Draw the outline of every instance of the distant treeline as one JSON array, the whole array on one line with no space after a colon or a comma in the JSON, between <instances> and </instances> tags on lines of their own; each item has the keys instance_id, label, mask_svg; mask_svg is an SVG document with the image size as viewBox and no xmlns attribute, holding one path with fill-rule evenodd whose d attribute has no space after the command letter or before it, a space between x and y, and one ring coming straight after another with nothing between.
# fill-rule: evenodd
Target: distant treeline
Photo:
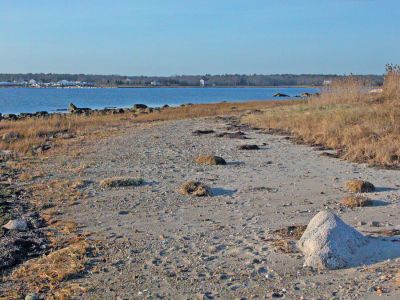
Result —
<instances>
[{"instance_id":1,"label":"distant treeline","mask_svg":"<svg viewBox=\"0 0 400 300\"><path fill-rule=\"evenodd\" d=\"M200 80L204 80L204 84L208 86L249 86L253 87L258 86L321 86L324 82L345 76L337 75L301 74L301 75L284 74L268 75L260 75L256 74L252 75L227 74L223 75L184 75L163 77L155 76L131 76L109 75L64 74L46 74L42 73L36 74L29 74L0 74L0 82L6 81L10 82L15 81L27 81L34 79L35 81L44 83L55 82L62 80L88 82L93 83L98 86L193 86L200 86ZM383 82L383 76L379 75L356 75L367 79L372 85L381 85Z\"/></svg>"}]
</instances>

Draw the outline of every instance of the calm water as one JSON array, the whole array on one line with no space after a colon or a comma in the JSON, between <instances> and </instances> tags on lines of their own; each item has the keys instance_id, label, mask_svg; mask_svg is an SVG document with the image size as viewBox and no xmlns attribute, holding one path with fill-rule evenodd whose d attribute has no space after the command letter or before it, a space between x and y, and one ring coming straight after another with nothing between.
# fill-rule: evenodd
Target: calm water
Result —
<instances>
[{"instance_id":1,"label":"calm water","mask_svg":"<svg viewBox=\"0 0 400 300\"><path fill-rule=\"evenodd\" d=\"M304 92L315 93L319 89L309 88L140 88L118 89L114 88L94 89L41 89L19 88L0 88L0 113L13 113L45 111L53 112L61 109L66 109L69 103L72 102L79 107L88 107L94 109L98 109L106 107L131 107L136 103L142 103L152 107L160 106L167 104L171 106L175 106L186 103L209 103L225 101L234 102L256 100L272 100L274 94L279 92L293 96L298 95Z\"/></svg>"}]
</instances>

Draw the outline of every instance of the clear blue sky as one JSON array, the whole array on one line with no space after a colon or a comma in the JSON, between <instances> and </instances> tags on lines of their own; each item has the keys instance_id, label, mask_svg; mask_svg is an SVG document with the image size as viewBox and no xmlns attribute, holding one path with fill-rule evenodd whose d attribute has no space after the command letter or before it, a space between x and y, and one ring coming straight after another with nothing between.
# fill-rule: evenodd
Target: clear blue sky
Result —
<instances>
[{"instance_id":1,"label":"clear blue sky","mask_svg":"<svg viewBox=\"0 0 400 300\"><path fill-rule=\"evenodd\" d=\"M330 73L347 74L351 72L360 74L383 73L385 62L400 63L400 0L195 0L46 0L0 0L0 73L34 72L115 74L134 75L153 75L238 73L242 74L259 73Z\"/></svg>"}]
</instances>

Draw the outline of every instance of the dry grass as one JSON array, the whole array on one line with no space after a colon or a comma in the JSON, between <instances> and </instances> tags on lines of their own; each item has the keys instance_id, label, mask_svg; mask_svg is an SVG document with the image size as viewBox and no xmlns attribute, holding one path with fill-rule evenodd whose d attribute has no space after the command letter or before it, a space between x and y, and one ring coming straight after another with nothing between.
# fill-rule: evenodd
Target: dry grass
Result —
<instances>
[{"instance_id":1,"label":"dry grass","mask_svg":"<svg viewBox=\"0 0 400 300\"><path fill-rule=\"evenodd\" d=\"M372 88L370 83L364 79L359 77L353 76L344 78L338 79L334 81L328 86L323 87L321 95L317 97L311 97L308 102L313 105L328 105L337 104L358 103L364 101L367 96L366 91ZM373 96L369 96L371 100Z\"/></svg>"},{"instance_id":2,"label":"dry grass","mask_svg":"<svg viewBox=\"0 0 400 300\"><path fill-rule=\"evenodd\" d=\"M60 206L61 205L74 205L78 202L82 200L87 198L87 193L78 189L74 185L75 181L67 180L50 180L43 183L36 183L31 185L29 189L31 193L32 197L32 202L40 209L44 209L44 207L51 207L54 205Z\"/></svg>"},{"instance_id":3,"label":"dry grass","mask_svg":"<svg viewBox=\"0 0 400 300\"><path fill-rule=\"evenodd\" d=\"M382 94L368 94L367 89L367 84L353 77L333 83L331 87L319 96L312 97L307 103L270 109L262 114L254 114L243 117L241 121L255 127L268 129L272 132L287 133L294 135L296 139L306 144L319 145L338 150L342 158L352 161L393 168L400 168L400 73L398 69L387 74Z\"/></svg>"},{"instance_id":4,"label":"dry grass","mask_svg":"<svg viewBox=\"0 0 400 300\"><path fill-rule=\"evenodd\" d=\"M361 180L353 179L354 180L349 180L345 182L345 188L350 192L357 193L372 192L375 190L375 186L371 183L370 182Z\"/></svg>"},{"instance_id":5,"label":"dry grass","mask_svg":"<svg viewBox=\"0 0 400 300\"><path fill-rule=\"evenodd\" d=\"M71 182L70 187L75 190L83 189L84 188L90 184L90 182L86 180L85 180L77 179L79 180L74 180L76 181Z\"/></svg>"},{"instance_id":6,"label":"dry grass","mask_svg":"<svg viewBox=\"0 0 400 300\"><path fill-rule=\"evenodd\" d=\"M46 299L66 299L73 291L75 294L77 286L71 286L68 288L61 286L63 282L75 275L77 275L85 270L87 260L87 256L90 249L89 244L84 240L80 241L42 257L28 261L15 270L12 274L13 279L24 283L26 289L40 293L46 293L47 297Z\"/></svg>"},{"instance_id":7,"label":"dry grass","mask_svg":"<svg viewBox=\"0 0 400 300\"><path fill-rule=\"evenodd\" d=\"M368 231L362 231L364 232L374 236L385 236L389 237L398 236L400 235L400 230L398 229L380 229L382 230Z\"/></svg>"},{"instance_id":8,"label":"dry grass","mask_svg":"<svg viewBox=\"0 0 400 300\"><path fill-rule=\"evenodd\" d=\"M195 159L195 162L199 164L210 165L226 165L226 161L221 157L212 155L202 155L204 156L200 156Z\"/></svg>"},{"instance_id":9,"label":"dry grass","mask_svg":"<svg viewBox=\"0 0 400 300\"><path fill-rule=\"evenodd\" d=\"M387 71L387 75L386 75L383 88L384 96L387 99L391 99L396 100L400 99L400 66L398 65L387 65L386 67Z\"/></svg>"},{"instance_id":10,"label":"dry grass","mask_svg":"<svg viewBox=\"0 0 400 300\"><path fill-rule=\"evenodd\" d=\"M104 188L124 187L133 186L139 186L143 184L144 180L140 178L120 177L113 177L115 178L110 178L104 179L100 181L100 186Z\"/></svg>"},{"instance_id":11,"label":"dry grass","mask_svg":"<svg viewBox=\"0 0 400 300\"><path fill-rule=\"evenodd\" d=\"M49 143L54 147L73 142L80 142L80 137L85 136L94 136L98 137L103 135L107 136L107 132L115 133L116 129L136 123L142 123L158 121L178 120L183 119L232 114L239 114L250 110L263 109L291 104L291 101L253 101L255 102L237 103L233 104L229 103L205 104L163 109L159 111L155 110L151 113L145 113L137 114L128 112L120 114L109 114L107 115L95 114L87 116L70 114L62 115L54 115L48 118L34 118L16 121L0 121L0 137L5 137L0 139L0 149L5 150L11 150L18 153L27 154L35 154L33 148Z\"/></svg>"},{"instance_id":12,"label":"dry grass","mask_svg":"<svg viewBox=\"0 0 400 300\"><path fill-rule=\"evenodd\" d=\"M307 225L292 225L294 226L289 226L281 229L275 230L274 233L278 235L281 238L287 239L288 238L299 240L303 234L307 227Z\"/></svg>"},{"instance_id":13,"label":"dry grass","mask_svg":"<svg viewBox=\"0 0 400 300\"><path fill-rule=\"evenodd\" d=\"M29 173L27 172L23 172L20 174L19 175L18 179L23 182L25 181L29 181L32 180L33 176Z\"/></svg>"},{"instance_id":14,"label":"dry grass","mask_svg":"<svg viewBox=\"0 0 400 300\"><path fill-rule=\"evenodd\" d=\"M179 192L183 195L191 195L199 197L212 195L211 194L209 188L205 185L200 182L193 181L189 181L185 183L180 187Z\"/></svg>"},{"instance_id":15,"label":"dry grass","mask_svg":"<svg viewBox=\"0 0 400 300\"><path fill-rule=\"evenodd\" d=\"M368 198L364 196L360 195L353 195L343 198L340 202L340 204L347 207L351 208L362 207L370 206L372 205L372 201Z\"/></svg>"}]
</instances>

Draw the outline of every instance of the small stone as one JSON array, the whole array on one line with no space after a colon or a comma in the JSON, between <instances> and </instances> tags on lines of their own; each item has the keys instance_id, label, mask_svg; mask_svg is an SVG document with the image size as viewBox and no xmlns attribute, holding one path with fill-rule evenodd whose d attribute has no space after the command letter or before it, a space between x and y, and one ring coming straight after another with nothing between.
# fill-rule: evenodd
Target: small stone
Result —
<instances>
[{"instance_id":1,"label":"small stone","mask_svg":"<svg viewBox=\"0 0 400 300\"><path fill-rule=\"evenodd\" d=\"M271 297L274 298L280 298L284 297L284 294L280 291L274 291L273 293L272 291Z\"/></svg>"},{"instance_id":2,"label":"small stone","mask_svg":"<svg viewBox=\"0 0 400 300\"><path fill-rule=\"evenodd\" d=\"M3 228L9 230L24 231L28 230L28 225L26 221L21 219L16 219L14 220L10 220L7 224L3 225Z\"/></svg>"},{"instance_id":3,"label":"small stone","mask_svg":"<svg viewBox=\"0 0 400 300\"><path fill-rule=\"evenodd\" d=\"M361 226L366 225L366 222L362 221L359 221L357 224L357 226Z\"/></svg>"},{"instance_id":4,"label":"small stone","mask_svg":"<svg viewBox=\"0 0 400 300\"><path fill-rule=\"evenodd\" d=\"M39 298L38 294L34 293L29 293L31 294L27 294L25 297L25 300L38 300Z\"/></svg>"},{"instance_id":5,"label":"small stone","mask_svg":"<svg viewBox=\"0 0 400 300\"><path fill-rule=\"evenodd\" d=\"M380 222L378 221L371 221L369 225L372 227L379 227L380 226Z\"/></svg>"}]
</instances>

